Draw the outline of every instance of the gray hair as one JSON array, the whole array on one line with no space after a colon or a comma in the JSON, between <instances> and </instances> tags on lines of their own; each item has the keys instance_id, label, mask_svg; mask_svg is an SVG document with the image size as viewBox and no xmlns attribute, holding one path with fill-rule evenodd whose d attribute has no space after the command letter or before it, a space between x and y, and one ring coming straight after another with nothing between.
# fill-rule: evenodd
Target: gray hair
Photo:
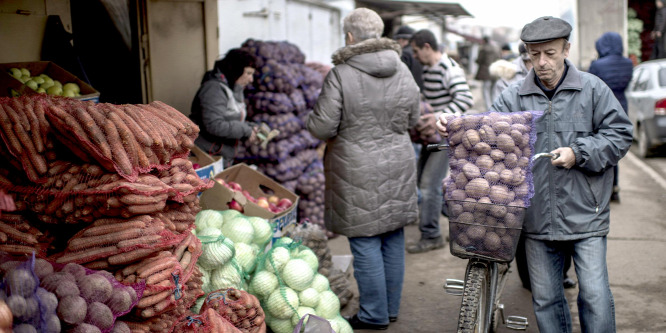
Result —
<instances>
[{"instance_id":1,"label":"gray hair","mask_svg":"<svg viewBox=\"0 0 666 333\"><path fill-rule=\"evenodd\" d=\"M357 8L344 18L343 23L343 33L345 34L350 33L358 42L373 38L380 38L384 29L384 24L380 16L375 11L365 8Z\"/></svg>"}]
</instances>

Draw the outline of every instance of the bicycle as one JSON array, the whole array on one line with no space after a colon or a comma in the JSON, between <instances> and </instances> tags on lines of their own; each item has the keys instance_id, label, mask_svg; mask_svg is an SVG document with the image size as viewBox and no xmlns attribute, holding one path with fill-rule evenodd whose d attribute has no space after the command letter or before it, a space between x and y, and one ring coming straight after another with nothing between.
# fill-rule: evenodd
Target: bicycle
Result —
<instances>
[{"instance_id":1,"label":"bicycle","mask_svg":"<svg viewBox=\"0 0 666 333\"><path fill-rule=\"evenodd\" d=\"M466 267L465 280L447 279L444 288L448 294L462 296L458 325L458 333L482 333L497 332L500 320L508 328L516 330L526 330L529 324L526 317L518 316L504 316L504 306L500 300L509 273L509 263L513 260L524 214L525 207L508 207L520 222L520 226L505 230L513 241L512 246L505 246L502 252L489 251L471 246L465 247L455 242L452 234L450 241L451 253L460 258L469 260ZM428 151L434 152L449 149L448 143L426 145ZM466 203L453 200L446 200L449 212L453 211L454 205L459 204L463 205ZM542 157L558 158L555 154L541 153L533 156L532 161ZM450 231L457 224L450 216ZM492 209L493 206L483 206L482 209ZM494 205L475 203L473 205Z\"/></svg>"}]
</instances>

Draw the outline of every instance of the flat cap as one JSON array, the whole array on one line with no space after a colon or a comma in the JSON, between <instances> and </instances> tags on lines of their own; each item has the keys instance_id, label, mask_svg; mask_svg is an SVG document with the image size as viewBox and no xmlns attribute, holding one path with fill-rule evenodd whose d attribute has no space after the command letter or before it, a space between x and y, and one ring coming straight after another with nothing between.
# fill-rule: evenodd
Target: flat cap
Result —
<instances>
[{"instance_id":1,"label":"flat cap","mask_svg":"<svg viewBox=\"0 0 666 333\"><path fill-rule=\"evenodd\" d=\"M550 16L543 16L525 25L522 30L520 38L523 42L527 44L542 43L561 38L564 38L568 40L572 29L571 25L562 19Z\"/></svg>"},{"instance_id":2,"label":"flat cap","mask_svg":"<svg viewBox=\"0 0 666 333\"><path fill-rule=\"evenodd\" d=\"M394 36L394 40L401 39L410 39L415 32L416 31L412 28L408 26L401 26L397 31Z\"/></svg>"}]
</instances>

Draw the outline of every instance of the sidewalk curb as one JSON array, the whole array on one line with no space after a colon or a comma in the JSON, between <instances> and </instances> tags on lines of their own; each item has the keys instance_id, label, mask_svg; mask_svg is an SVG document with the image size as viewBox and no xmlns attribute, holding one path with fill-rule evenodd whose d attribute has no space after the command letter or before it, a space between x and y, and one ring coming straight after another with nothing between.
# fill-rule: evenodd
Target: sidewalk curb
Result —
<instances>
[{"instance_id":1,"label":"sidewalk curb","mask_svg":"<svg viewBox=\"0 0 666 333\"><path fill-rule=\"evenodd\" d=\"M656 183L662 187L662 189L666 190L666 179L659 174L653 169L643 161L634 154L632 152L628 152L625 157L632 163L638 167L646 174L652 178Z\"/></svg>"}]
</instances>

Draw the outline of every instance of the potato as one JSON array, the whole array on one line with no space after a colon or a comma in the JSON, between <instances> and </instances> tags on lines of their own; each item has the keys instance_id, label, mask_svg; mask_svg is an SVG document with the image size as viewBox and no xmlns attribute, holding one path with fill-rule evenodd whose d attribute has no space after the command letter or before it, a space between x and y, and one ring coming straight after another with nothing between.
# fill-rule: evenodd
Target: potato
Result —
<instances>
[{"instance_id":1,"label":"potato","mask_svg":"<svg viewBox=\"0 0 666 333\"><path fill-rule=\"evenodd\" d=\"M472 150L471 150L467 159L468 161L472 163L476 163L477 158L478 160L479 155L476 151Z\"/></svg>"},{"instance_id":2,"label":"potato","mask_svg":"<svg viewBox=\"0 0 666 333\"><path fill-rule=\"evenodd\" d=\"M64 322L71 325L81 323L86 318L87 312L87 306L86 302L82 297L78 296L67 296L60 299L57 309L57 313L59 318Z\"/></svg>"},{"instance_id":3,"label":"potato","mask_svg":"<svg viewBox=\"0 0 666 333\"><path fill-rule=\"evenodd\" d=\"M487 171L484 175L484 177L489 183L493 185L500 181L500 177L499 173L491 170L492 171Z\"/></svg>"},{"instance_id":4,"label":"potato","mask_svg":"<svg viewBox=\"0 0 666 333\"><path fill-rule=\"evenodd\" d=\"M61 281L68 280L74 282L76 281L73 275L69 273L65 272L57 272L47 276L40 281L40 286L50 292L55 292Z\"/></svg>"},{"instance_id":5,"label":"potato","mask_svg":"<svg viewBox=\"0 0 666 333\"><path fill-rule=\"evenodd\" d=\"M61 326L60 319L54 314L48 316L45 322L45 324L42 328L42 333L57 333L61 332Z\"/></svg>"},{"instance_id":6,"label":"potato","mask_svg":"<svg viewBox=\"0 0 666 333\"><path fill-rule=\"evenodd\" d=\"M477 198L477 199L488 195L490 190L490 186L487 180L483 178L476 178L469 181L465 186L465 192L468 197Z\"/></svg>"},{"instance_id":7,"label":"potato","mask_svg":"<svg viewBox=\"0 0 666 333\"><path fill-rule=\"evenodd\" d=\"M479 168L480 170L484 171L491 170L495 163L492 158L488 155L481 155L476 159L475 163Z\"/></svg>"},{"instance_id":8,"label":"potato","mask_svg":"<svg viewBox=\"0 0 666 333\"><path fill-rule=\"evenodd\" d=\"M41 258L37 258L35 259L34 268L35 274L40 280L54 272L52 264L45 260Z\"/></svg>"},{"instance_id":9,"label":"potato","mask_svg":"<svg viewBox=\"0 0 666 333\"><path fill-rule=\"evenodd\" d=\"M468 182L468 180L464 173L457 173L454 179L454 183L457 189L464 189Z\"/></svg>"},{"instance_id":10,"label":"potato","mask_svg":"<svg viewBox=\"0 0 666 333\"><path fill-rule=\"evenodd\" d=\"M463 232L461 232L455 237L455 241L460 247L464 248L468 247L471 243L471 242L468 236Z\"/></svg>"},{"instance_id":11,"label":"potato","mask_svg":"<svg viewBox=\"0 0 666 333\"><path fill-rule=\"evenodd\" d=\"M494 226L492 227L499 225L498 219L496 217L489 215L487 215L485 219L485 225L490 226Z\"/></svg>"},{"instance_id":12,"label":"potato","mask_svg":"<svg viewBox=\"0 0 666 333\"><path fill-rule=\"evenodd\" d=\"M33 295L37 286L37 282L34 275L28 269L22 268L15 268L5 273L5 278L7 285L8 289L8 293L15 295L19 295L25 297L29 297Z\"/></svg>"},{"instance_id":13,"label":"potato","mask_svg":"<svg viewBox=\"0 0 666 333\"><path fill-rule=\"evenodd\" d=\"M490 126L492 125L482 125L480 129L479 130L479 134L482 141L490 145L494 145L496 142L496 134L495 130Z\"/></svg>"},{"instance_id":14,"label":"potato","mask_svg":"<svg viewBox=\"0 0 666 333\"><path fill-rule=\"evenodd\" d=\"M56 310L58 304L58 300L56 296L52 293L40 287L36 290L36 295L39 299L43 310L46 313L54 313Z\"/></svg>"},{"instance_id":15,"label":"potato","mask_svg":"<svg viewBox=\"0 0 666 333\"><path fill-rule=\"evenodd\" d=\"M22 320L28 310L27 307L26 299L19 294L15 294L8 297L6 302L14 317L19 320Z\"/></svg>"},{"instance_id":16,"label":"potato","mask_svg":"<svg viewBox=\"0 0 666 333\"><path fill-rule=\"evenodd\" d=\"M493 124L492 127L496 134L498 139L500 134L504 134L509 133L509 132L511 128L509 122L500 121Z\"/></svg>"},{"instance_id":17,"label":"potato","mask_svg":"<svg viewBox=\"0 0 666 333\"><path fill-rule=\"evenodd\" d=\"M504 163L506 167L511 169L516 167L518 162L518 158L516 154L512 152L511 153L507 153L505 156Z\"/></svg>"},{"instance_id":18,"label":"potato","mask_svg":"<svg viewBox=\"0 0 666 333\"><path fill-rule=\"evenodd\" d=\"M482 209L478 209L483 205L479 205L477 202L475 205L475 210L472 212L474 221L478 221L481 224L486 221L486 215L487 213Z\"/></svg>"},{"instance_id":19,"label":"potato","mask_svg":"<svg viewBox=\"0 0 666 333\"><path fill-rule=\"evenodd\" d=\"M489 210L489 214L494 217L498 219L503 219L507 212L507 207L502 205L492 205Z\"/></svg>"},{"instance_id":20,"label":"potato","mask_svg":"<svg viewBox=\"0 0 666 333\"><path fill-rule=\"evenodd\" d=\"M453 219L457 219L458 216L463 213L463 207L461 204L455 203L448 203L449 213L450 217Z\"/></svg>"},{"instance_id":21,"label":"potato","mask_svg":"<svg viewBox=\"0 0 666 333\"><path fill-rule=\"evenodd\" d=\"M73 275L77 281L82 278L86 276L86 272L85 268L81 265L74 263L68 263L59 271L64 272L65 272L69 273Z\"/></svg>"},{"instance_id":22,"label":"potato","mask_svg":"<svg viewBox=\"0 0 666 333\"><path fill-rule=\"evenodd\" d=\"M475 223L474 222L474 217L472 213L470 212L464 212L459 215L457 220L456 222L467 224Z\"/></svg>"},{"instance_id":23,"label":"potato","mask_svg":"<svg viewBox=\"0 0 666 333\"><path fill-rule=\"evenodd\" d=\"M507 213L504 218L504 223L507 228L518 229L522 228L522 221L519 216L516 215L512 213Z\"/></svg>"},{"instance_id":24,"label":"potato","mask_svg":"<svg viewBox=\"0 0 666 333\"><path fill-rule=\"evenodd\" d=\"M526 171L522 169L517 167L513 169L512 170L513 178L510 184L510 185L514 186L518 186L524 182L526 178Z\"/></svg>"},{"instance_id":25,"label":"potato","mask_svg":"<svg viewBox=\"0 0 666 333\"><path fill-rule=\"evenodd\" d=\"M130 295L125 289L121 289L113 292L107 303L107 304L113 313L121 313L125 312L130 309L132 304L132 300Z\"/></svg>"},{"instance_id":26,"label":"potato","mask_svg":"<svg viewBox=\"0 0 666 333\"><path fill-rule=\"evenodd\" d=\"M532 156L532 151L530 147L528 146L522 149L523 156L529 157Z\"/></svg>"},{"instance_id":27,"label":"potato","mask_svg":"<svg viewBox=\"0 0 666 333\"><path fill-rule=\"evenodd\" d=\"M131 331L128 325L124 322L120 321L116 321L112 330L111 333L131 333Z\"/></svg>"},{"instance_id":28,"label":"potato","mask_svg":"<svg viewBox=\"0 0 666 333\"><path fill-rule=\"evenodd\" d=\"M523 156L518 159L517 164L516 166L522 168L527 168L529 165L529 158Z\"/></svg>"},{"instance_id":29,"label":"potato","mask_svg":"<svg viewBox=\"0 0 666 333\"><path fill-rule=\"evenodd\" d=\"M469 155L469 153L467 149L462 145L457 145L454 150L453 155L455 158L460 159L467 159L467 158Z\"/></svg>"},{"instance_id":30,"label":"potato","mask_svg":"<svg viewBox=\"0 0 666 333\"><path fill-rule=\"evenodd\" d=\"M102 303L98 302L93 302L88 305L88 310L84 322L89 324L94 325L103 330L110 329L113 325L114 321L114 317L112 312L109 307Z\"/></svg>"},{"instance_id":31,"label":"potato","mask_svg":"<svg viewBox=\"0 0 666 333\"><path fill-rule=\"evenodd\" d=\"M477 202L474 198L470 198L468 197L462 202L463 210L466 212L473 212L476 210ZM474 221L473 219L468 222L472 223Z\"/></svg>"},{"instance_id":32,"label":"potato","mask_svg":"<svg viewBox=\"0 0 666 333\"><path fill-rule=\"evenodd\" d=\"M70 280L63 279L59 283L55 290L53 291L56 296L61 299L67 296L79 296L80 292L76 282Z\"/></svg>"},{"instance_id":33,"label":"potato","mask_svg":"<svg viewBox=\"0 0 666 333\"><path fill-rule=\"evenodd\" d=\"M497 135L497 140L496 144L499 149L505 152L513 152L514 148L516 147L514 141L511 137L510 135L504 133Z\"/></svg>"},{"instance_id":34,"label":"potato","mask_svg":"<svg viewBox=\"0 0 666 333\"><path fill-rule=\"evenodd\" d=\"M484 125L491 125L497 120L490 115L492 114L488 114L481 117L481 122L479 123L483 126Z\"/></svg>"},{"instance_id":35,"label":"potato","mask_svg":"<svg viewBox=\"0 0 666 333\"><path fill-rule=\"evenodd\" d=\"M470 116L464 116L462 117L463 123L463 128L467 130L471 129L475 129L478 128L482 118L478 116L472 115L468 115Z\"/></svg>"},{"instance_id":36,"label":"potato","mask_svg":"<svg viewBox=\"0 0 666 333\"><path fill-rule=\"evenodd\" d=\"M466 199L467 197L465 191L461 189L457 189L453 191L452 190L450 200L462 201Z\"/></svg>"},{"instance_id":37,"label":"potato","mask_svg":"<svg viewBox=\"0 0 666 333\"><path fill-rule=\"evenodd\" d=\"M509 229L502 227L497 227L495 230L495 231L500 237L503 236L507 234L507 230L509 230ZM499 224L500 223L496 224L499 225Z\"/></svg>"},{"instance_id":38,"label":"potato","mask_svg":"<svg viewBox=\"0 0 666 333\"><path fill-rule=\"evenodd\" d=\"M495 185L491 187L489 197L493 203L506 204L514 200L515 196L514 192L508 190L508 187L504 185Z\"/></svg>"},{"instance_id":39,"label":"potato","mask_svg":"<svg viewBox=\"0 0 666 333\"><path fill-rule=\"evenodd\" d=\"M494 171L498 173L499 174L502 170L506 169L505 164L502 162L496 162L492 169L492 171Z\"/></svg>"},{"instance_id":40,"label":"potato","mask_svg":"<svg viewBox=\"0 0 666 333\"><path fill-rule=\"evenodd\" d=\"M469 150L473 149L474 146L481 141L481 139L477 130L473 129L468 129L464 134L462 138L462 143L465 148Z\"/></svg>"},{"instance_id":41,"label":"potato","mask_svg":"<svg viewBox=\"0 0 666 333\"><path fill-rule=\"evenodd\" d=\"M505 184L509 185L512 183L514 175L512 171L508 169L504 169L499 173L500 181Z\"/></svg>"},{"instance_id":42,"label":"potato","mask_svg":"<svg viewBox=\"0 0 666 333\"><path fill-rule=\"evenodd\" d=\"M448 141L450 145L456 145L461 143L463 138L464 132L463 130L456 130L458 131L450 132L449 134Z\"/></svg>"},{"instance_id":43,"label":"potato","mask_svg":"<svg viewBox=\"0 0 666 333\"><path fill-rule=\"evenodd\" d=\"M491 147L488 143L482 141L478 143L473 147L473 150L480 155L489 154L492 148Z\"/></svg>"},{"instance_id":44,"label":"potato","mask_svg":"<svg viewBox=\"0 0 666 333\"><path fill-rule=\"evenodd\" d=\"M514 188L514 190L516 197L522 198L527 196L528 194L529 188L527 183L522 183Z\"/></svg>"},{"instance_id":45,"label":"potato","mask_svg":"<svg viewBox=\"0 0 666 333\"><path fill-rule=\"evenodd\" d=\"M511 127L512 132L514 130L520 132L521 134L525 133L529 133L530 129L529 127L524 125L524 123L515 122L515 120Z\"/></svg>"},{"instance_id":46,"label":"potato","mask_svg":"<svg viewBox=\"0 0 666 333\"><path fill-rule=\"evenodd\" d=\"M33 318L39 318L39 303L37 298L33 297L27 297L29 298L25 298L26 306L26 310L23 315L24 322L25 321L27 321Z\"/></svg>"},{"instance_id":47,"label":"potato","mask_svg":"<svg viewBox=\"0 0 666 333\"><path fill-rule=\"evenodd\" d=\"M95 273L86 275L81 278L79 283L80 289L80 293L83 298L90 302L94 301L104 303L110 298L113 291L113 287L108 279L102 275Z\"/></svg>"},{"instance_id":48,"label":"potato","mask_svg":"<svg viewBox=\"0 0 666 333\"><path fill-rule=\"evenodd\" d=\"M463 172L467 178L471 180L472 179L477 178L481 176L481 174L480 170L475 164L468 162L462 168Z\"/></svg>"},{"instance_id":49,"label":"potato","mask_svg":"<svg viewBox=\"0 0 666 333\"><path fill-rule=\"evenodd\" d=\"M462 129L463 125L463 121L462 117L455 117L455 118L448 120L447 118L447 131L452 132L458 131L458 130Z\"/></svg>"},{"instance_id":50,"label":"potato","mask_svg":"<svg viewBox=\"0 0 666 333\"><path fill-rule=\"evenodd\" d=\"M89 324L85 323L81 323L77 325L69 332L74 333L99 333L103 332L99 328L94 325Z\"/></svg>"},{"instance_id":51,"label":"potato","mask_svg":"<svg viewBox=\"0 0 666 333\"><path fill-rule=\"evenodd\" d=\"M505 153L502 151L498 149L492 149L489 154L492 159L496 162L503 161L505 157Z\"/></svg>"},{"instance_id":52,"label":"potato","mask_svg":"<svg viewBox=\"0 0 666 333\"><path fill-rule=\"evenodd\" d=\"M496 233L491 231L487 231L485 235L484 242L484 246L486 250L490 251L494 251L498 250L501 246L501 241L500 236Z\"/></svg>"},{"instance_id":53,"label":"potato","mask_svg":"<svg viewBox=\"0 0 666 333\"><path fill-rule=\"evenodd\" d=\"M487 212L489 208L492 203L489 197L485 196L479 199L477 203L479 204L477 208L479 210L481 210Z\"/></svg>"},{"instance_id":54,"label":"potato","mask_svg":"<svg viewBox=\"0 0 666 333\"><path fill-rule=\"evenodd\" d=\"M501 241L502 247L507 249L511 249L511 251L512 253L516 245L516 241L513 236L509 233L507 233L507 234L501 237Z\"/></svg>"},{"instance_id":55,"label":"potato","mask_svg":"<svg viewBox=\"0 0 666 333\"><path fill-rule=\"evenodd\" d=\"M478 241L483 239L486 233L486 228L482 226L476 225L472 225L467 228L467 229L465 233L470 240L471 241Z\"/></svg>"},{"instance_id":56,"label":"potato","mask_svg":"<svg viewBox=\"0 0 666 333\"><path fill-rule=\"evenodd\" d=\"M497 120L497 122L505 122L509 124L512 124L513 122L511 115L512 114L498 113Z\"/></svg>"},{"instance_id":57,"label":"potato","mask_svg":"<svg viewBox=\"0 0 666 333\"><path fill-rule=\"evenodd\" d=\"M515 147L512 153L516 155L517 158L519 158L523 156L523 153L521 148L517 147Z\"/></svg>"},{"instance_id":58,"label":"potato","mask_svg":"<svg viewBox=\"0 0 666 333\"><path fill-rule=\"evenodd\" d=\"M36 328L33 326L29 324L25 323L21 324L17 324L17 325L13 327L13 332L16 333L36 333L38 332Z\"/></svg>"},{"instance_id":59,"label":"potato","mask_svg":"<svg viewBox=\"0 0 666 333\"><path fill-rule=\"evenodd\" d=\"M516 146L520 147L524 146L525 143L523 141L524 138L522 133L520 131L512 129L509 134L512 139L513 139Z\"/></svg>"}]
</instances>

